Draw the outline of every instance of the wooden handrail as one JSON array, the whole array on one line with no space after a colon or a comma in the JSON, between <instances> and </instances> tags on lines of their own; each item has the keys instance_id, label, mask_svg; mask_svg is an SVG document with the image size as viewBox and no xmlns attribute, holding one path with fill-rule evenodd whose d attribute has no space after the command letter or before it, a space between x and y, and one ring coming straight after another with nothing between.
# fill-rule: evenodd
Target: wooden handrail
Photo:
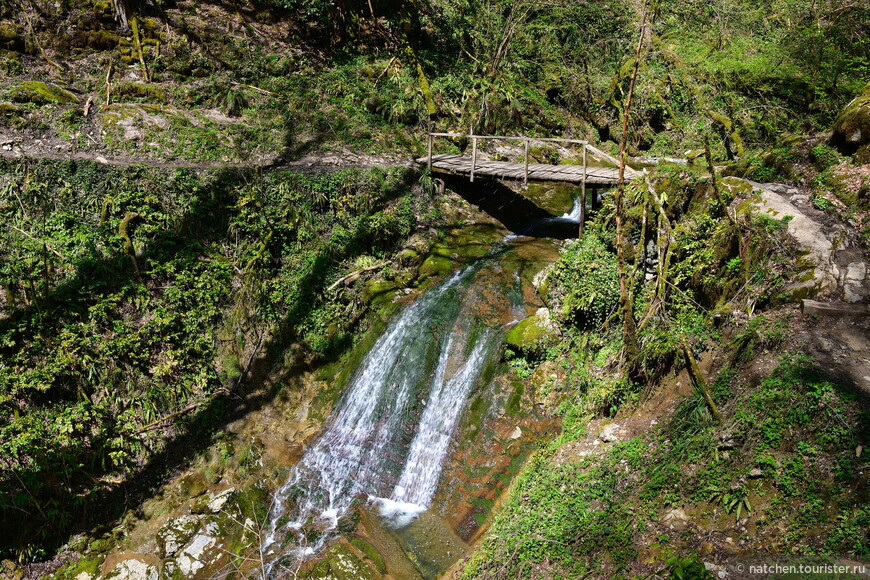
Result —
<instances>
[{"instance_id":1,"label":"wooden handrail","mask_svg":"<svg viewBox=\"0 0 870 580\"><path fill-rule=\"evenodd\" d=\"M482 135L454 133L447 133L429 132L427 136L434 137L469 138L470 139L488 139L503 140L526 141L557 142L579 144L588 144L588 141L583 140L556 138L543 138L523 136Z\"/></svg>"},{"instance_id":2,"label":"wooden handrail","mask_svg":"<svg viewBox=\"0 0 870 580\"><path fill-rule=\"evenodd\" d=\"M555 138L541 138L524 136L480 135L473 134L428 132L428 164L431 172L432 150L432 142L434 137L460 138L470 138L476 146L477 140L507 140L524 142L525 174L524 184L527 184L528 176L528 144L533 141L542 142L551 142L583 145L584 151L584 169L586 165L585 156L587 148L596 156L605 159L618 167L621 163L618 159L593 146L586 140ZM638 172L626 166L626 176L631 177L638 174ZM472 165L472 182L476 161L475 154Z\"/></svg>"}]
</instances>

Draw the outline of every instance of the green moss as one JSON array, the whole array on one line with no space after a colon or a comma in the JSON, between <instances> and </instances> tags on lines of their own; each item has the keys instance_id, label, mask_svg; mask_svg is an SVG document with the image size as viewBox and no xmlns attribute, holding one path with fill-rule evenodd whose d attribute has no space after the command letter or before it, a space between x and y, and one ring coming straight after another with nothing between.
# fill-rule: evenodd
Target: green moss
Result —
<instances>
[{"instance_id":1,"label":"green moss","mask_svg":"<svg viewBox=\"0 0 870 580\"><path fill-rule=\"evenodd\" d=\"M83 557L66 567L61 569L50 577L56 580L73 580L83 573L87 574L91 577L98 577L100 574L100 569L104 559L101 555L94 557Z\"/></svg>"},{"instance_id":2,"label":"green moss","mask_svg":"<svg viewBox=\"0 0 870 580\"><path fill-rule=\"evenodd\" d=\"M508 399L505 409L506 414L511 417L516 416L520 411L523 397L525 392L525 388L523 382L517 381L513 391Z\"/></svg>"},{"instance_id":3,"label":"green moss","mask_svg":"<svg viewBox=\"0 0 870 580\"><path fill-rule=\"evenodd\" d=\"M543 338L547 336L548 330L546 323L542 321L540 317L536 315L532 315L518 322L506 335L505 340L507 344L516 348L523 352L528 352L536 349Z\"/></svg>"},{"instance_id":4,"label":"green moss","mask_svg":"<svg viewBox=\"0 0 870 580\"><path fill-rule=\"evenodd\" d=\"M11 117L15 115L20 112L20 108L12 103L5 102L0 104L0 117Z\"/></svg>"},{"instance_id":5,"label":"green moss","mask_svg":"<svg viewBox=\"0 0 870 580\"><path fill-rule=\"evenodd\" d=\"M0 49L0 71L10 76L21 74L23 70L21 53Z\"/></svg>"},{"instance_id":6,"label":"green moss","mask_svg":"<svg viewBox=\"0 0 870 580\"><path fill-rule=\"evenodd\" d=\"M126 97L139 98L162 102L165 102L165 92L161 87L144 83L128 82L118 84L113 88L113 92L117 95Z\"/></svg>"},{"instance_id":7,"label":"green moss","mask_svg":"<svg viewBox=\"0 0 870 580\"><path fill-rule=\"evenodd\" d=\"M88 550L93 553L106 553L110 551L114 544L111 539L107 538L103 538L92 541L88 546Z\"/></svg>"},{"instance_id":8,"label":"green moss","mask_svg":"<svg viewBox=\"0 0 870 580\"><path fill-rule=\"evenodd\" d=\"M428 278L441 276L445 275L453 270L455 266L453 261L446 257L435 254L431 254L424 261L420 267L418 273L418 280L422 281Z\"/></svg>"},{"instance_id":9,"label":"green moss","mask_svg":"<svg viewBox=\"0 0 870 580\"><path fill-rule=\"evenodd\" d=\"M324 559L315 566L307 578L333 578L337 580L374 580L378 577L372 569L362 561L350 550L345 545L337 544L327 550Z\"/></svg>"},{"instance_id":10,"label":"green moss","mask_svg":"<svg viewBox=\"0 0 870 580\"><path fill-rule=\"evenodd\" d=\"M387 570L386 564L381 556L372 545L357 537L354 537L349 540L351 544L362 552L367 558L373 562L378 571L382 574L386 574Z\"/></svg>"},{"instance_id":11,"label":"green moss","mask_svg":"<svg viewBox=\"0 0 870 580\"><path fill-rule=\"evenodd\" d=\"M378 306L391 301L395 297L395 293L401 285L395 281L390 281L377 279L373 279L366 283L362 293L362 300L373 305Z\"/></svg>"},{"instance_id":12,"label":"green moss","mask_svg":"<svg viewBox=\"0 0 870 580\"><path fill-rule=\"evenodd\" d=\"M62 104L79 102L79 100L74 94L60 87L37 81L22 81L11 93L12 99L17 102L40 104Z\"/></svg>"},{"instance_id":13,"label":"green moss","mask_svg":"<svg viewBox=\"0 0 870 580\"><path fill-rule=\"evenodd\" d=\"M530 183L528 189L521 194L533 201L536 205L555 215L561 215L572 210L575 197L579 197L580 193L580 189L574 185L568 184L538 183Z\"/></svg>"}]
</instances>

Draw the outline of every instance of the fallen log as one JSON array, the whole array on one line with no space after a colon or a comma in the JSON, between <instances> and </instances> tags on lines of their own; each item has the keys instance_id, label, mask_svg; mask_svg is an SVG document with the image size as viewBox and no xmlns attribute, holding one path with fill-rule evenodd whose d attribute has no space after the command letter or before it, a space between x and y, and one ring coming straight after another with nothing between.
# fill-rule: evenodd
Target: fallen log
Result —
<instances>
[{"instance_id":1,"label":"fallen log","mask_svg":"<svg viewBox=\"0 0 870 580\"><path fill-rule=\"evenodd\" d=\"M859 317L870 316L870 307L858 304L840 303L825 303L813 300L803 299L801 302L801 312L805 315L849 316L854 317Z\"/></svg>"}]
</instances>

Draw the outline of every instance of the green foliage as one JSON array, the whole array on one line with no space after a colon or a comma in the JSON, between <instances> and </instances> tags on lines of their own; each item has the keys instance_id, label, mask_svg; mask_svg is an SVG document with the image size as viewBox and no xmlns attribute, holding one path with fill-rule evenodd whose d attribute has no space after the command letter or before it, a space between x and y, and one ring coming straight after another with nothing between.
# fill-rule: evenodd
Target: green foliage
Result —
<instances>
[{"instance_id":1,"label":"green foliage","mask_svg":"<svg viewBox=\"0 0 870 580\"><path fill-rule=\"evenodd\" d=\"M570 245L554 266L549 276L548 293L559 321L573 321L582 328L592 329L599 327L614 310L619 300L619 280L615 255L611 253L600 239L591 234Z\"/></svg>"},{"instance_id":2,"label":"green foliage","mask_svg":"<svg viewBox=\"0 0 870 580\"><path fill-rule=\"evenodd\" d=\"M811 160L819 171L823 171L838 163L842 160L842 156L830 146L823 144L818 144L813 147L810 152L810 158Z\"/></svg>"},{"instance_id":3,"label":"green foliage","mask_svg":"<svg viewBox=\"0 0 870 580\"><path fill-rule=\"evenodd\" d=\"M549 573L572 577L590 572L615 577L624 571L620 564L633 553L632 536L659 524L664 509L689 505L703 510L698 517L712 519L725 529L749 517L758 525L789 526L775 541L799 548L802 553L859 557L870 549L862 527L867 525L868 513L863 504L867 488L855 450L870 429L870 423L852 393L825 379L807 356L789 355L758 387L726 388L739 378L734 370L725 370L712 385L713 393L730 413L728 433L739 445L723 452L720 427L708 417L702 397L696 395L685 400L670 419L641 437L609 446L598 455L571 457L574 446L565 443L586 436L571 405L566 405L566 435L538 453L515 483L516 487L464 572L466 578L527 578L546 567ZM663 561L672 578L709 578L696 556L671 555L675 548L668 547ZM757 332L777 334L783 330L773 321L756 323ZM764 479L746 479L747 471L753 463L760 468ZM659 541L678 539L673 533Z\"/></svg>"},{"instance_id":4,"label":"green foliage","mask_svg":"<svg viewBox=\"0 0 870 580\"><path fill-rule=\"evenodd\" d=\"M668 578L672 580L712 580L714 577L711 572L707 570L704 564L696 554L692 554L681 558L677 556L668 559L665 564L668 571Z\"/></svg>"},{"instance_id":5,"label":"green foliage","mask_svg":"<svg viewBox=\"0 0 870 580\"><path fill-rule=\"evenodd\" d=\"M349 292L326 296L323 290L363 253L381 259L391 254L416 225L415 201L408 192L410 175L406 170L334 173L325 175L206 173L137 168L115 169L88 163L23 163L7 161L0 187L0 215L9 226L0 235L0 283L4 291L0 324L0 412L9 419L0 426L0 455L5 459L0 479L0 552L22 554L28 544L47 546L93 512L93 504L113 491L110 474L134 474L166 444L164 428L184 435L188 428L205 430L201 440L208 442L210 424L220 416L222 391L234 388L260 334L281 331L321 354L335 353L351 340L349 324L364 306ZM123 219L134 214L140 217L126 222L132 255L118 233ZM202 409L176 416L172 413L192 405ZM158 430L142 427L168 416Z\"/></svg>"}]
</instances>

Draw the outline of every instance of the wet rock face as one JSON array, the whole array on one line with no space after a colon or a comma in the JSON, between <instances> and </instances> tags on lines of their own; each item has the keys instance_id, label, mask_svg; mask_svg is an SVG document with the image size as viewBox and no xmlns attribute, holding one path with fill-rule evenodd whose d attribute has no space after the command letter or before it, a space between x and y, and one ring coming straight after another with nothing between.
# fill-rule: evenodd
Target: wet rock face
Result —
<instances>
[{"instance_id":1,"label":"wet rock face","mask_svg":"<svg viewBox=\"0 0 870 580\"><path fill-rule=\"evenodd\" d=\"M847 154L852 154L861 146L870 143L870 82L864 88L861 94L851 101L835 120L831 140L831 144Z\"/></svg>"}]
</instances>

